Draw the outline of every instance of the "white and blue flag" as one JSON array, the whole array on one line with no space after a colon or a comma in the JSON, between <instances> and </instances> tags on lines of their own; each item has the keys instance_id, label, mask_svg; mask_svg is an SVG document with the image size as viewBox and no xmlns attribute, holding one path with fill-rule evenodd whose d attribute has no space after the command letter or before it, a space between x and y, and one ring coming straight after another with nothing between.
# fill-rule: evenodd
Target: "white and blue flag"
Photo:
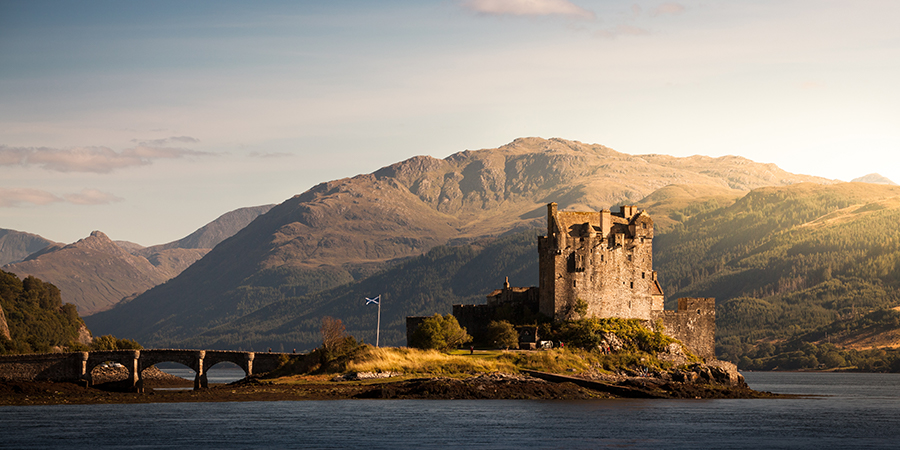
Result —
<instances>
[{"instance_id":1,"label":"white and blue flag","mask_svg":"<svg viewBox=\"0 0 900 450\"><path fill-rule=\"evenodd\" d=\"M380 295L373 298L365 298L366 302L366 305L372 304L373 303L377 305L380 304Z\"/></svg>"}]
</instances>

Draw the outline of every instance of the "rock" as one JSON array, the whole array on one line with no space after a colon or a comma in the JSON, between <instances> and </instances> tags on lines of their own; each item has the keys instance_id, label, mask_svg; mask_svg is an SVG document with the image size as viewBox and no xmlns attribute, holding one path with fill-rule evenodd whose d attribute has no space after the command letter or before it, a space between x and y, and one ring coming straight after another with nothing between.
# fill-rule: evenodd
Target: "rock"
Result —
<instances>
[{"instance_id":1,"label":"rock","mask_svg":"<svg viewBox=\"0 0 900 450\"><path fill-rule=\"evenodd\" d=\"M713 360L707 362L707 365L711 367L711 371L713 375L720 383L732 386L747 387L745 379L738 371L736 365L730 362L726 361Z\"/></svg>"},{"instance_id":2,"label":"rock","mask_svg":"<svg viewBox=\"0 0 900 450\"><path fill-rule=\"evenodd\" d=\"M331 381L339 382L340 381L358 381L368 379L388 378L401 375L400 373L396 372L351 372L349 373L335 376Z\"/></svg>"}]
</instances>

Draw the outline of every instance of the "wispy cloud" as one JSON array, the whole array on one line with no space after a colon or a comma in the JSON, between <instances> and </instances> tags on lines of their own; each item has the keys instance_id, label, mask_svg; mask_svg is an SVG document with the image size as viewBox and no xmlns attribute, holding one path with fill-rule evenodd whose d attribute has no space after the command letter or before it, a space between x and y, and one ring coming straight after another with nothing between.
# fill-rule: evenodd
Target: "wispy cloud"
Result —
<instances>
[{"instance_id":1,"label":"wispy cloud","mask_svg":"<svg viewBox=\"0 0 900 450\"><path fill-rule=\"evenodd\" d=\"M189 136L177 136L160 139L146 140L133 139L132 142L142 146L159 147L163 147L173 145L195 144L201 142L197 139Z\"/></svg>"},{"instance_id":2,"label":"wispy cloud","mask_svg":"<svg viewBox=\"0 0 900 450\"><path fill-rule=\"evenodd\" d=\"M464 8L481 14L496 15L525 16L551 16L556 15L593 20L597 17L593 12L580 7L567 0L467 0L461 3Z\"/></svg>"},{"instance_id":3,"label":"wispy cloud","mask_svg":"<svg viewBox=\"0 0 900 450\"><path fill-rule=\"evenodd\" d=\"M95 189L84 189L79 193L66 194L59 196L44 190L25 188L0 188L0 207L14 207L23 206L27 204L41 206L53 203L66 202L78 205L100 205L123 201L120 197Z\"/></svg>"},{"instance_id":4,"label":"wispy cloud","mask_svg":"<svg viewBox=\"0 0 900 450\"><path fill-rule=\"evenodd\" d=\"M664 15L677 15L683 13L686 9L683 5L676 3L668 2L659 5L655 8L650 11L650 16L653 17Z\"/></svg>"},{"instance_id":5,"label":"wispy cloud","mask_svg":"<svg viewBox=\"0 0 900 450\"><path fill-rule=\"evenodd\" d=\"M79 193L67 194L62 197L69 202L78 205L97 205L106 204L123 201L123 198L95 189L89 189L85 188Z\"/></svg>"},{"instance_id":6,"label":"wispy cloud","mask_svg":"<svg viewBox=\"0 0 900 450\"><path fill-rule=\"evenodd\" d=\"M10 189L4 188L0 188L0 207L12 207L19 206L23 204L46 205L51 203L64 201L63 199L55 195L45 191L35 189L17 188Z\"/></svg>"},{"instance_id":7,"label":"wispy cloud","mask_svg":"<svg viewBox=\"0 0 900 450\"><path fill-rule=\"evenodd\" d=\"M190 156L204 156L210 153L180 148L148 145L141 143L134 147L120 151L116 151L106 147L80 147L61 149L42 147L10 147L0 144L0 166L39 166L45 169L60 172L79 172L108 173L114 170L134 166L148 165L157 159L174 159ZM185 137L164 139L158 141L167 141L173 139L194 139Z\"/></svg>"},{"instance_id":8,"label":"wispy cloud","mask_svg":"<svg viewBox=\"0 0 900 450\"><path fill-rule=\"evenodd\" d=\"M285 152L269 152L265 153L259 152L254 151L249 154L250 157L259 158L282 158L295 156L293 154Z\"/></svg>"}]
</instances>

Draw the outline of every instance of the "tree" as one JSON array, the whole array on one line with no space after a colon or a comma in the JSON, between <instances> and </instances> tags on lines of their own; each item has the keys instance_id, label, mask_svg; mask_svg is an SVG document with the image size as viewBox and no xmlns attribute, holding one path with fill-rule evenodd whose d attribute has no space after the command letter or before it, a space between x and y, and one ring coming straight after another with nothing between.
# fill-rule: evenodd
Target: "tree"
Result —
<instances>
[{"instance_id":1,"label":"tree","mask_svg":"<svg viewBox=\"0 0 900 450\"><path fill-rule=\"evenodd\" d=\"M504 320L505 321L491 321L487 328L487 334L489 341L499 348L507 348L519 346L518 345L519 336L513 325L509 322Z\"/></svg>"},{"instance_id":2,"label":"tree","mask_svg":"<svg viewBox=\"0 0 900 450\"><path fill-rule=\"evenodd\" d=\"M112 335L105 335L103 336L95 337L91 343L90 350L97 351L124 350L139 350L144 348L135 341L130 339L119 339Z\"/></svg>"},{"instance_id":3,"label":"tree","mask_svg":"<svg viewBox=\"0 0 900 450\"><path fill-rule=\"evenodd\" d=\"M445 352L472 341L472 337L467 333L465 327L460 327L456 318L451 313L444 316L437 314L424 320L421 324L412 334L410 338L409 346L422 349L433 349Z\"/></svg>"},{"instance_id":4,"label":"tree","mask_svg":"<svg viewBox=\"0 0 900 450\"><path fill-rule=\"evenodd\" d=\"M346 330L341 320L326 315L322 320L321 332L323 340L323 347L327 350L334 350L343 343L346 337Z\"/></svg>"}]
</instances>

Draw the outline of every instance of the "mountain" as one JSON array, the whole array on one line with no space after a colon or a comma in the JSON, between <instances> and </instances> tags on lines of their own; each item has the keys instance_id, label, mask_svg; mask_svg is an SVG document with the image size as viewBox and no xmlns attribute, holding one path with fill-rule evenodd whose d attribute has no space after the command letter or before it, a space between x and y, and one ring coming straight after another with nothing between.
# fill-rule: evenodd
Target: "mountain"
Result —
<instances>
[{"instance_id":1,"label":"mountain","mask_svg":"<svg viewBox=\"0 0 900 450\"><path fill-rule=\"evenodd\" d=\"M166 276L146 259L129 253L115 244L102 232L94 231L90 236L69 245L57 245L32 255L22 262L5 266L4 270L14 273L22 278L33 276L50 281L60 289L63 301L77 306L80 314L89 315L109 308L126 296L142 292L166 280Z\"/></svg>"},{"instance_id":2,"label":"mountain","mask_svg":"<svg viewBox=\"0 0 900 450\"><path fill-rule=\"evenodd\" d=\"M33 234L7 229L0 229L0 266L11 263L21 261L29 255L55 243L40 236Z\"/></svg>"},{"instance_id":3,"label":"mountain","mask_svg":"<svg viewBox=\"0 0 900 450\"><path fill-rule=\"evenodd\" d=\"M210 248L195 247L199 245L215 245L245 226L256 217L270 209L273 205L243 208L227 213L181 240L166 244L144 248L136 244L123 241L112 242L103 232L95 231L88 237L70 245L54 244L30 255L23 261L5 266L3 269L23 277L32 275L52 282L61 289L64 302L75 304L80 314L86 316L108 309L124 299L129 299L177 275L206 254Z\"/></svg>"},{"instance_id":4,"label":"mountain","mask_svg":"<svg viewBox=\"0 0 900 450\"><path fill-rule=\"evenodd\" d=\"M690 195L692 189L724 204L741 192L764 186L782 186L801 182L834 183L825 179L788 173L771 164L760 164L736 156L678 158L662 155L627 155L603 146L558 139L523 138L496 149L459 152L441 160L421 155L367 174L323 183L276 206L173 279L112 310L88 318L91 328L106 333L130 336L150 345L164 345L193 337L278 302L307 297L315 293L365 279L377 271L408 258L419 256L436 246L472 242L487 237L544 227L546 202L556 201L562 209L600 209L620 204L638 202L659 189L676 183L685 186L681 195Z\"/></svg>"},{"instance_id":5,"label":"mountain","mask_svg":"<svg viewBox=\"0 0 900 450\"><path fill-rule=\"evenodd\" d=\"M179 240L164 244L133 250L133 252L149 259L154 253L158 253L163 250L176 249L211 249L246 226L257 217L268 212L275 204L240 208L226 213L187 236Z\"/></svg>"},{"instance_id":6,"label":"mountain","mask_svg":"<svg viewBox=\"0 0 900 450\"><path fill-rule=\"evenodd\" d=\"M852 182L857 182L877 184L896 185L893 181L876 173L872 173L862 177L857 178L852 180Z\"/></svg>"}]
</instances>

